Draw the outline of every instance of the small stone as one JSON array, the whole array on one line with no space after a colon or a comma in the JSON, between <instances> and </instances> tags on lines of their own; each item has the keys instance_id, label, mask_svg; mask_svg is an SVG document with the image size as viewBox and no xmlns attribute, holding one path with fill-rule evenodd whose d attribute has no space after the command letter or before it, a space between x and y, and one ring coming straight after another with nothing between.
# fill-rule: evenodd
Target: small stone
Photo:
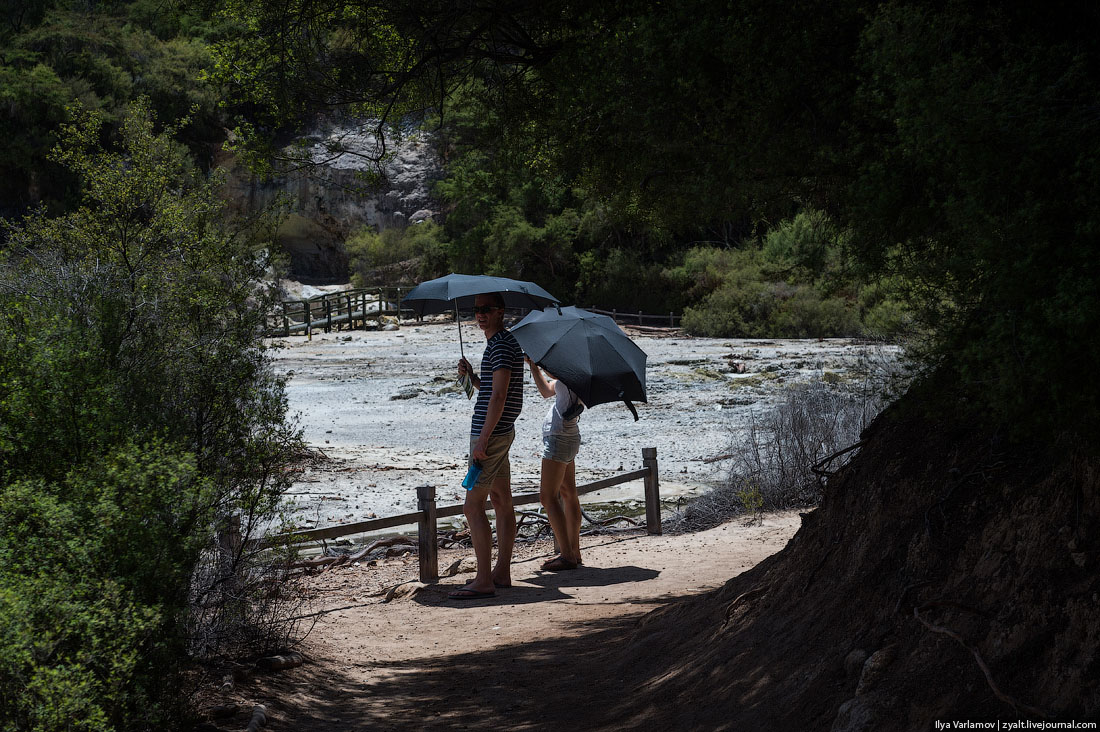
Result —
<instances>
[{"instance_id":1,"label":"small stone","mask_svg":"<svg viewBox=\"0 0 1100 732\"><path fill-rule=\"evenodd\" d=\"M888 646L875 652L864 662L855 694L858 696L871 690L884 674L885 670L894 659L895 651L895 646Z\"/></svg>"},{"instance_id":2,"label":"small stone","mask_svg":"<svg viewBox=\"0 0 1100 732\"><path fill-rule=\"evenodd\" d=\"M846 656L844 662L844 668L846 676L853 677L860 673L868 657L867 651L860 649L855 649ZM808 516L808 514L801 514L804 516Z\"/></svg>"}]
</instances>

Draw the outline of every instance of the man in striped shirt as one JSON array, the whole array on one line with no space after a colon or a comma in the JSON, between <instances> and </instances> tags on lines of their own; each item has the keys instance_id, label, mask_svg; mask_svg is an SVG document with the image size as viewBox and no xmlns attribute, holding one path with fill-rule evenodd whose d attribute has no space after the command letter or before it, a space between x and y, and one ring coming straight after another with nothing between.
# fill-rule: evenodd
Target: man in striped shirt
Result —
<instances>
[{"instance_id":1,"label":"man in striped shirt","mask_svg":"<svg viewBox=\"0 0 1100 732\"><path fill-rule=\"evenodd\" d=\"M470 459L482 464L482 472L477 482L467 493L463 510L469 526L477 564L477 575L466 586L449 594L451 599L467 599L493 596L496 587L511 587L510 564L516 533L516 521L511 497L509 450L514 438L513 425L522 408L523 374L523 354L518 342L504 326L504 299L499 293L476 296L474 311L477 324L486 336L487 345L482 357L480 375L474 376L470 363L463 358L458 364L459 376L468 375L479 392L475 405L470 438ZM492 532L484 507L486 495L490 499L496 514L498 553L497 563L492 567Z\"/></svg>"}]
</instances>

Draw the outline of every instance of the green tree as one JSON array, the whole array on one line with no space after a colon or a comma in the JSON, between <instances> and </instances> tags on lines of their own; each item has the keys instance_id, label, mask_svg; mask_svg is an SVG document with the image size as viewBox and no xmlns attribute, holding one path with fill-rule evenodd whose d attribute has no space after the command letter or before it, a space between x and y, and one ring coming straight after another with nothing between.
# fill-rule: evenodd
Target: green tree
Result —
<instances>
[{"instance_id":1,"label":"green tree","mask_svg":"<svg viewBox=\"0 0 1100 732\"><path fill-rule=\"evenodd\" d=\"M77 184L64 168L47 158L68 105L78 101L86 108L100 111L107 122L104 134L112 136L128 102L144 95L163 119L175 119L191 113L193 123L179 134L202 164L209 165L222 140L224 123L215 90L199 80L211 63L206 40L217 32L203 12L194 10L183 3L140 0L99 3L48 1L5 3L0 18L0 132L7 143L0 152L0 216L17 217L41 203L57 213L76 203Z\"/></svg>"}]
</instances>

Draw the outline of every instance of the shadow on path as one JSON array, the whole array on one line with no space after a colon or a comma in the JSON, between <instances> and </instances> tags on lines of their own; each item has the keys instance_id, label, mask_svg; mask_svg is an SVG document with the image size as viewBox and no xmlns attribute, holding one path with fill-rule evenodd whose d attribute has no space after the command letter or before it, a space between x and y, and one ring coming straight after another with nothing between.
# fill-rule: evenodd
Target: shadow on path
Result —
<instances>
[{"instance_id":1,"label":"shadow on path","mask_svg":"<svg viewBox=\"0 0 1100 732\"><path fill-rule=\"evenodd\" d=\"M509 588L499 588L493 597L462 599L451 599L446 595L457 587L453 585L430 585L415 595L414 601L423 605L465 607L475 605L514 605L572 599L573 595L568 592L569 588L598 587L629 583L639 583L657 578L660 573L656 570L632 566L604 568L582 566L575 570L560 572L541 572L534 577L524 578Z\"/></svg>"},{"instance_id":2,"label":"shadow on path","mask_svg":"<svg viewBox=\"0 0 1100 732\"><path fill-rule=\"evenodd\" d=\"M634 686L641 680L618 664L619 652L637 626L638 616L586 620L578 624L558 624L553 638L538 638L482 651L416 659L383 665L354 659L314 658L304 666L276 674L260 675L238 690L268 707L271 729L300 732L332 732L348 730L578 730L621 729L623 711L637 704ZM628 566L617 577L651 577L652 571ZM591 571L593 583L613 582L612 570ZM507 597L502 593L489 602L513 602L514 588ZM580 635L557 637L560 629L580 630ZM237 721L248 724L243 715L240 720L225 720L221 726L230 730ZM679 597L652 598L654 604L676 601ZM555 586L540 592L561 592Z\"/></svg>"}]
</instances>

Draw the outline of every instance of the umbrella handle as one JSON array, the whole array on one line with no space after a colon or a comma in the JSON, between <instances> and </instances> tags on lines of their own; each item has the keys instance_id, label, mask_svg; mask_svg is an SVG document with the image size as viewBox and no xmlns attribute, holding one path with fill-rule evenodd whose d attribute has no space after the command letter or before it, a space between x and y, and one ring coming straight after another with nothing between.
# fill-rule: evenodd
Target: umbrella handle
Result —
<instances>
[{"instance_id":1,"label":"umbrella handle","mask_svg":"<svg viewBox=\"0 0 1100 732\"><path fill-rule=\"evenodd\" d=\"M460 347L460 356L464 359L464 349L462 333L461 329L461 325L459 317L459 313L456 299L455 304L455 320L458 327Z\"/></svg>"}]
</instances>

